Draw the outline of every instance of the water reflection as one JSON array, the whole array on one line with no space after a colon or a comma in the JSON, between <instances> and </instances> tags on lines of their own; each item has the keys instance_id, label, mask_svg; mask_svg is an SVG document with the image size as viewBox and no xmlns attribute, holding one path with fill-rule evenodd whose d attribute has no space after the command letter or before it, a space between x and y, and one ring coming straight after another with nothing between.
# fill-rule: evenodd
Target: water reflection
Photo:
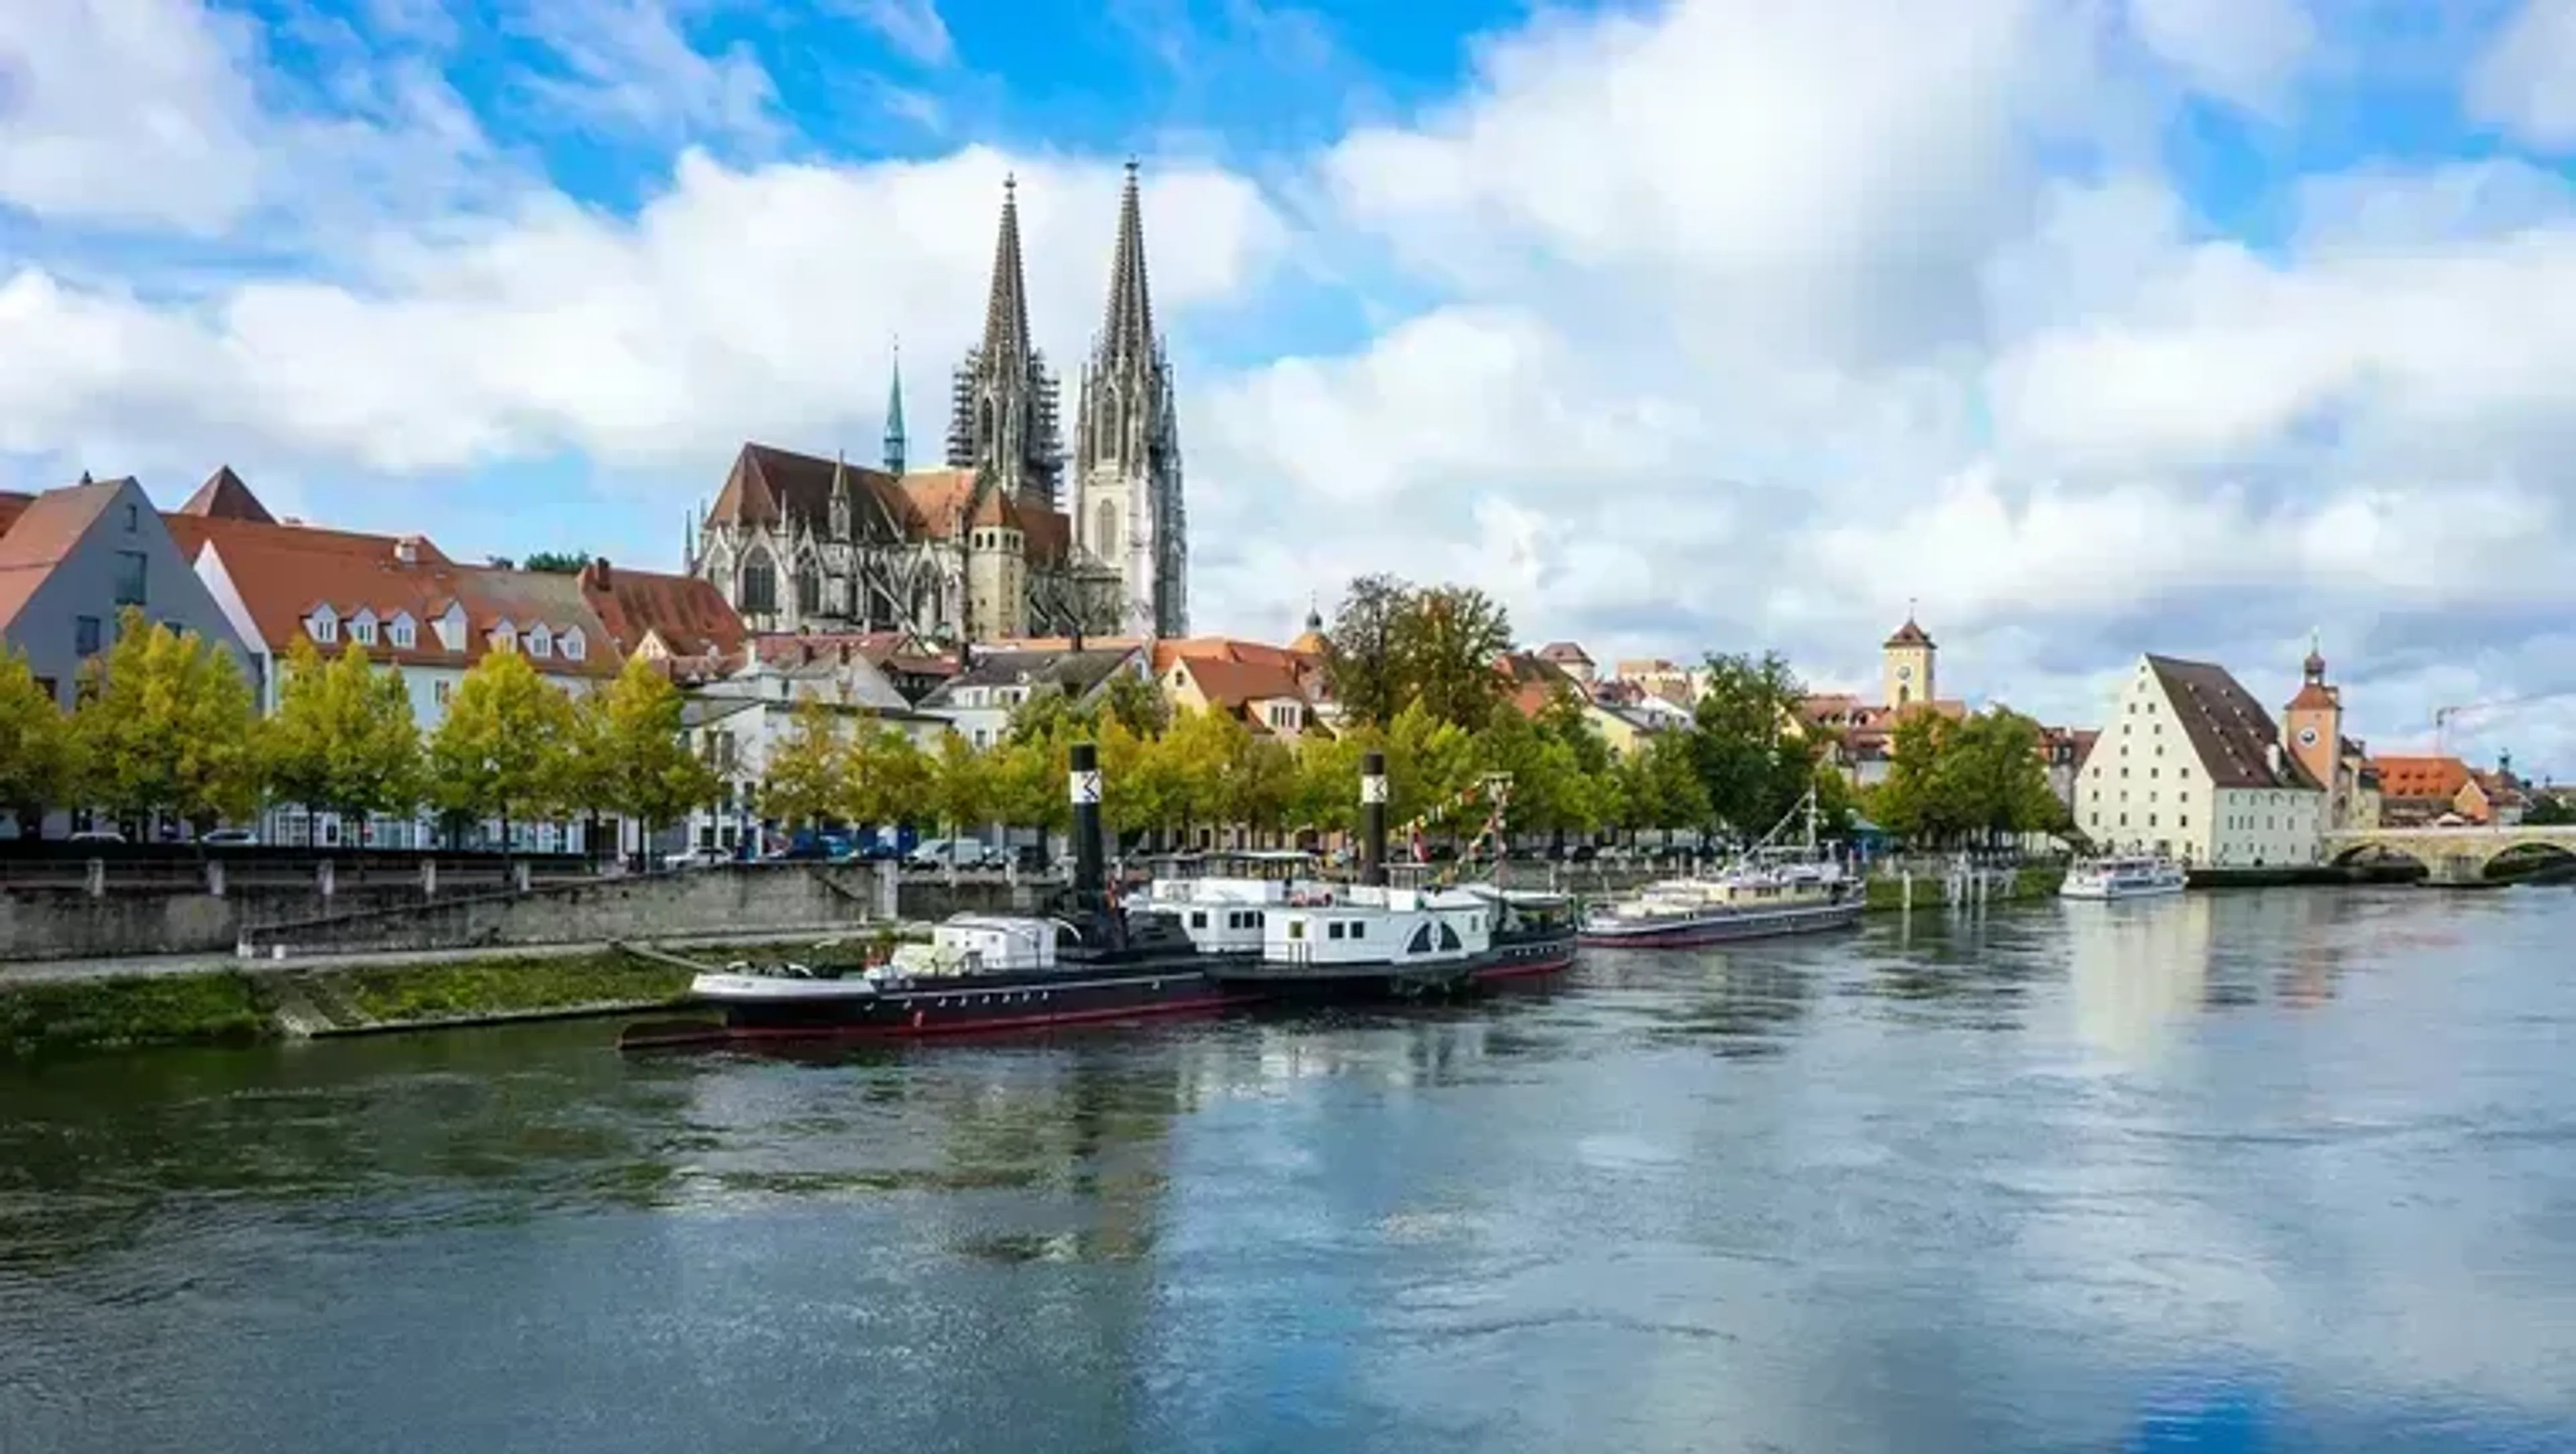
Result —
<instances>
[{"instance_id":1,"label":"water reflection","mask_svg":"<svg viewBox=\"0 0 2576 1454\"><path fill-rule=\"evenodd\" d=\"M2217 900L2205 893L2153 900L2069 903L2064 908L2068 977L2078 1034L2090 1045L2119 1061L2151 1063L2174 1025L2200 1006L2208 992Z\"/></svg>"},{"instance_id":2,"label":"water reflection","mask_svg":"<svg viewBox=\"0 0 2576 1454\"><path fill-rule=\"evenodd\" d=\"M2571 896L2287 893L1884 921L1838 939L1590 959L1563 993L1479 1005L801 1058L618 1058L595 1025L206 1056L144 1056L0 1074L0 1427L14 1450L793 1447L1084 1450L2018 1449L2568 1447L2576 1429L2576 1092L2560 1069L2576 1027L2576 979L2552 972L2576 923Z\"/></svg>"}]
</instances>

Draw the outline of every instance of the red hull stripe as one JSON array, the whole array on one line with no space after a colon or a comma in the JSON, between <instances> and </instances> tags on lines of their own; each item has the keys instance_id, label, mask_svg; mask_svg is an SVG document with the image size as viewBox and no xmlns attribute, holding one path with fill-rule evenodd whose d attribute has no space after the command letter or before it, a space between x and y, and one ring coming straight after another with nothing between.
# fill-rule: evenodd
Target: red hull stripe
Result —
<instances>
[{"instance_id":1,"label":"red hull stripe","mask_svg":"<svg viewBox=\"0 0 2576 1454\"><path fill-rule=\"evenodd\" d=\"M975 1019L944 1023L754 1027L725 1027L712 1029L702 1038L707 1041L798 1039L895 1039L997 1033L1060 1025L1140 1020L1214 1011L1247 1001L1244 997L1220 994L1149 1004ZM648 1041L652 1044L690 1044L695 1037Z\"/></svg>"}]
</instances>

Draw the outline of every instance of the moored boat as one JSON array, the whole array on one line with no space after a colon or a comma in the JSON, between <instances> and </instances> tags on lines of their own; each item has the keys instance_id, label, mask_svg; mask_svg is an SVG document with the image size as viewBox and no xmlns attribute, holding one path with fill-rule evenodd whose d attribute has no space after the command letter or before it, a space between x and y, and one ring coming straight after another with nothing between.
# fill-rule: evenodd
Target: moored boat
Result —
<instances>
[{"instance_id":1,"label":"moored boat","mask_svg":"<svg viewBox=\"0 0 2576 1454\"><path fill-rule=\"evenodd\" d=\"M1209 976L1222 984L1280 997L1343 998L1451 992L1479 984L1547 975L1570 967L1575 946L1573 926L1557 896L1509 892L1491 885L1439 884L1419 865L1399 876L1385 862L1388 785L1383 753L1370 752L1364 757L1359 882L1294 896L1263 911L1259 955L1210 965ZM1490 788L1492 800L1487 833L1498 837L1507 801L1508 779L1496 779Z\"/></svg>"},{"instance_id":2,"label":"moored boat","mask_svg":"<svg viewBox=\"0 0 2576 1454\"><path fill-rule=\"evenodd\" d=\"M2150 897L2182 893L2187 886L2187 873L2182 866L2163 854L2129 854L2080 858L2071 865L2059 892L2067 899L2110 900Z\"/></svg>"},{"instance_id":3,"label":"moored boat","mask_svg":"<svg viewBox=\"0 0 2576 1454\"><path fill-rule=\"evenodd\" d=\"M1171 913L1155 909L1123 910L1106 893L1100 818L1101 782L1094 745L1073 745L1070 776L1076 855L1073 883L1059 912L1041 915L958 914L936 925L929 943L901 945L886 962L847 972L796 965L735 965L695 976L687 999L717 1018L654 1022L630 1027L620 1044L632 1048L812 1037L899 1038L1019 1030L1217 1011L1254 996L1209 974L1210 965L1251 956L1249 949L1230 954L1203 949Z\"/></svg>"},{"instance_id":4,"label":"moored boat","mask_svg":"<svg viewBox=\"0 0 2576 1454\"><path fill-rule=\"evenodd\" d=\"M1590 912L1582 923L1578 942L1593 947L1678 948L1846 928L1856 924L1866 904L1863 896L1837 863L1818 857L1815 831L1816 803L1812 792L1745 857L1712 876L1661 880ZM1770 846L1789 825L1804 815L1805 839L1796 849Z\"/></svg>"}]
</instances>

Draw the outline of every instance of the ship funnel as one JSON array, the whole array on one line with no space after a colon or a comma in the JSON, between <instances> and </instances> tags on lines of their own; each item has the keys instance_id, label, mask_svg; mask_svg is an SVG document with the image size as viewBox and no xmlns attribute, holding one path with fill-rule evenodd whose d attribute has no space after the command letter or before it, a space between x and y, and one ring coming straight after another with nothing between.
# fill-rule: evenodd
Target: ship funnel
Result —
<instances>
[{"instance_id":1,"label":"ship funnel","mask_svg":"<svg viewBox=\"0 0 2576 1454\"><path fill-rule=\"evenodd\" d=\"M1362 812L1360 854L1360 880L1363 884L1383 886L1388 881L1385 863L1388 790L1385 755L1372 750L1363 756L1361 790Z\"/></svg>"},{"instance_id":2,"label":"ship funnel","mask_svg":"<svg viewBox=\"0 0 2576 1454\"><path fill-rule=\"evenodd\" d=\"M1077 908L1096 911L1105 905L1103 828L1101 816L1102 786L1095 743L1073 743L1069 750L1069 785L1075 858L1073 889Z\"/></svg>"}]
</instances>

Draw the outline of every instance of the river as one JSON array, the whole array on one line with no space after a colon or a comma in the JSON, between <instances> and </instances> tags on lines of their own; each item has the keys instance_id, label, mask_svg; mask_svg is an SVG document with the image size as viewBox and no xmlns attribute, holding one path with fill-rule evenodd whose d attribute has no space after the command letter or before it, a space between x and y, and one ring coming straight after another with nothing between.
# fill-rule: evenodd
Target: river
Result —
<instances>
[{"instance_id":1,"label":"river","mask_svg":"<svg viewBox=\"0 0 2576 1454\"><path fill-rule=\"evenodd\" d=\"M1195 1026L787 1059L618 1056L598 1022L219 1052L155 1052L0 1071L0 1450L140 1451L1263 1450L2538 1450L2576 1444L2576 894L2517 890L2284 890L1875 920L1853 937L1694 954L1590 955L1562 989L1447 1010Z\"/></svg>"}]
</instances>

